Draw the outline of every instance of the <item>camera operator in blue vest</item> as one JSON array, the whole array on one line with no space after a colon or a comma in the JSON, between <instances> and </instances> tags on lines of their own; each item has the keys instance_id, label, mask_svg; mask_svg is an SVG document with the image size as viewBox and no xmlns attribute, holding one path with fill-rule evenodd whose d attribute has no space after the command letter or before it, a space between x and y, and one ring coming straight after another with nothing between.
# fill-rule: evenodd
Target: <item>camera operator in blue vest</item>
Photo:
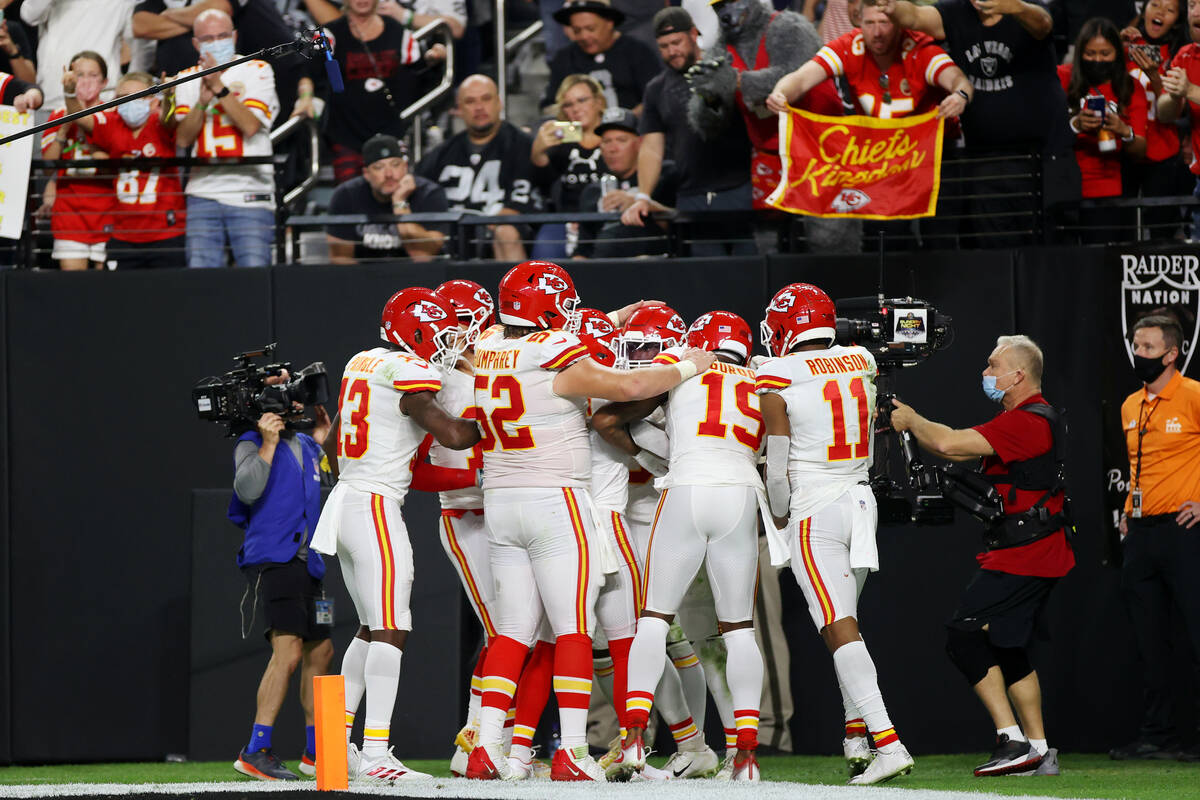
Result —
<instances>
[{"instance_id":1,"label":"camera operator in blue vest","mask_svg":"<svg viewBox=\"0 0 1200 800\"><path fill-rule=\"evenodd\" d=\"M262 413L255 429L240 434L235 450L234 494L227 515L246 532L237 562L249 582L242 603L244 637L250 628L261 603L272 654L258 688L256 713L249 744L241 750L233 766L238 772L260 780L298 780L272 750L272 729L295 669L301 667L300 697L306 720L307 746L299 768L306 775L315 775L315 750L312 677L326 673L332 656L333 602L326 598L322 581L326 569L321 555L309 548L321 508L322 448L332 426L324 407L315 405L312 435L290 428L284 418L274 413ZM267 383L286 381L287 373Z\"/></svg>"}]
</instances>

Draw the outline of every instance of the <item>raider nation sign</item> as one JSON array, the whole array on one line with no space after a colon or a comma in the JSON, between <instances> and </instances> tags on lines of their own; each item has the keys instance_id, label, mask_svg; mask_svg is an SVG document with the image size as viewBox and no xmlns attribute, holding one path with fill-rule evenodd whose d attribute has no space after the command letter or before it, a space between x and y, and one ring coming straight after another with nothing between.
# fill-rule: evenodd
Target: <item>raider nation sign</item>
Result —
<instances>
[{"instance_id":1,"label":"raider nation sign","mask_svg":"<svg viewBox=\"0 0 1200 800\"><path fill-rule=\"evenodd\" d=\"M781 176L779 185L766 201L767 205L791 213L823 217L843 217L877 219L908 219L934 215L938 196L944 121L936 118L936 110L919 116L882 120L866 116L829 117L790 107L787 114L780 114Z\"/></svg>"}]
</instances>

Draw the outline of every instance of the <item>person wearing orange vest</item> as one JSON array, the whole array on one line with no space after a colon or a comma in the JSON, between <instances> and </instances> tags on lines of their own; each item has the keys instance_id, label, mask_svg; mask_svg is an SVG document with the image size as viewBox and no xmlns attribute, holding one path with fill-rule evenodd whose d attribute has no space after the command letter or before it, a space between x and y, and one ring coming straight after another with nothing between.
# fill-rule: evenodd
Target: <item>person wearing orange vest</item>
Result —
<instances>
[{"instance_id":1,"label":"person wearing orange vest","mask_svg":"<svg viewBox=\"0 0 1200 800\"><path fill-rule=\"evenodd\" d=\"M1200 520L1200 382L1183 376L1178 366L1183 339L1182 330L1174 316L1150 315L1134 324L1132 343L1134 370L1144 386L1124 400L1121 415L1130 461L1130 490L1120 524L1123 546L1121 587L1145 670L1145 711L1137 740L1109 752L1116 760L1175 758L1196 760L1196 749L1178 754L1171 718L1173 696L1171 607L1179 606L1193 648L1200 647L1200 596L1195 591L1196 565L1200 563L1200 530L1189 532Z\"/></svg>"}]
</instances>

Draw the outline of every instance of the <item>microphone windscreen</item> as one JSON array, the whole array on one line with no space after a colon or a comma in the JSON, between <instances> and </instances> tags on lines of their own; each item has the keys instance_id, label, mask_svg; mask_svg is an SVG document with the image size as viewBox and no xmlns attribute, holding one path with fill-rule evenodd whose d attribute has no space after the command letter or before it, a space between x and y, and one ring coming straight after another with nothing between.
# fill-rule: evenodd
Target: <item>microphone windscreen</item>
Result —
<instances>
[{"instance_id":1,"label":"microphone windscreen","mask_svg":"<svg viewBox=\"0 0 1200 800\"><path fill-rule=\"evenodd\" d=\"M340 93L344 91L344 86L339 66L336 60L327 57L325 63L325 67L330 84L333 92Z\"/></svg>"}]
</instances>

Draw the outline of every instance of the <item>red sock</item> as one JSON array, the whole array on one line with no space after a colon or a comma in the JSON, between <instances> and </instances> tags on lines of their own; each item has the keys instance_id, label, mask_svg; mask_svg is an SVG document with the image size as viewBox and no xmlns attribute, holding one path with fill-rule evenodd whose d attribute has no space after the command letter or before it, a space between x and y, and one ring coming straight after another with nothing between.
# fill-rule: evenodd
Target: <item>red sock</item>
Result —
<instances>
[{"instance_id":1,"label":"red sock","mask_svg":"<svg viewBox=\"0 0 1200 800\"><path fill-rule=\"evenodd\" d=\"M506 637L496 636L487 651L487 659L483 666L484 679L483 683L482 706L499 709L506 712L509 708L528 648L516 640Z\"/></svg>"},{"instance_id":2,"label":"red sock","mask_svg":"<svg viewBox=\"0 0 1200 800\"><path fill-rule=\"evenodd\" d=\"M633 637L609 641L609 649L614 671L613 676L612 701L617 714L619 725L623 728L628 727L625 701L627 688L629 652L633 641Z\"/></svg>"},{"instance_id":3,"label":"red sock","mask_svg":"<svg viewBox=\"0 0 1200 800\"><path fill-rule=\"evenodd\" d=\"M516 696L516 712L514 720L513 746L530 746L535 732L549 698L551 687L555 648L552 643L538 641L533 649L528 662L521 673Z\"/></svg>"},{"instance_id":4,"label":"red sock","mask_svg":"<svg viewBox=\"0 0 1200 800\"><path fill-rule=\"evenodd\" d=\"M590 701L592 668L591 638L585 634L563 634L556 639L554 663L554 687L560 715L561 745L566 748L586 745L587 714Z\"/></svg>"}]
</instances>

